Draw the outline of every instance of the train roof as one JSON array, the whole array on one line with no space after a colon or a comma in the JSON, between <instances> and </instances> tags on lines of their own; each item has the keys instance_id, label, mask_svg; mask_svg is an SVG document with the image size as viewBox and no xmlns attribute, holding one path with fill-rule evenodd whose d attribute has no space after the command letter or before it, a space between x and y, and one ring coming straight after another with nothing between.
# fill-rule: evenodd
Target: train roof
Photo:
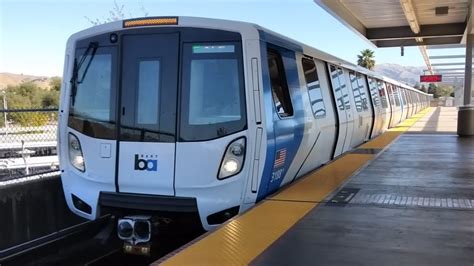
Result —
<instances>
[{"instance_id":1,"label":"train roof","mask_svg":"<svg viewBox=\"0 0 474 266\"><path fill-rule=\"evenodd\" d=\"M304 54L324 61L380 79L393 84L425 94L425 93L398 81L387 77L373 71L354 64L338 57L288 37L278 33L254 23L238 21L219 19L198 17L186 16L177 16L178 22L178 25L165 25L173 27L179 26L198 27L227 30L237 30L242 33L255 34L255 30L258 31L259 37L268 38L277 41L287 48L298 50ZM90 35L99 34L123 29L124 21L130 20L128 19L103 24L92 27L76 33L71 36L69 40L74 39L79 39L84 38ZM144 18L135 18L132 20L139 19L144 19L163 18L161 17L146 17Z\"/></svg>"}]
</instances>

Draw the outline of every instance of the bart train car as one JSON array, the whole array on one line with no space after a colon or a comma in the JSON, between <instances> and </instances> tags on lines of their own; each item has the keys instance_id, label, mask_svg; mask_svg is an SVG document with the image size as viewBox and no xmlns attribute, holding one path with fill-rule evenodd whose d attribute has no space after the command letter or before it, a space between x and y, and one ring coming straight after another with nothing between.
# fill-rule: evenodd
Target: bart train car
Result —
<instances>
[{"instance_id":1,"label":"bart train car","mask_svg":"<svg viewBox=\"0 0 474 266\"><path fill-rule=\"evenodd\" d=\"M179 222L182 216L188 222L193 216L197 224L207 230L246 210L280 188L392 127L428 106L429 95L323 52L250 23L191 17L147 17L114 22L93 27L72 35L67 42L60 108L59 141L61 176L66 200L70 209L78 215L88 219L95 219L106 211L119 214L119 237L133 243L148 241L153 221L164 219L169 223Z\"/></svg>"}]
</instances>

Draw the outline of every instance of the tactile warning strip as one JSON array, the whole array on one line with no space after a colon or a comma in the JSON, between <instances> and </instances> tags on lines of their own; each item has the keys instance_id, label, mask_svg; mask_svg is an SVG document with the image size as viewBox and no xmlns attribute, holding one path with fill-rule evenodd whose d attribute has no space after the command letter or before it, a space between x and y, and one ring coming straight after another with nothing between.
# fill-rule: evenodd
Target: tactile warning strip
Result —
<instances>
[{"instance_id":1,"label":"tactile warning strip","mask_svg":"<svg viewBox=\"0 0 474 266\"><path fill-rule=\"evenodd\" d=\"M474 210L474 199L458 198L449 198L429 197L415 196L411 195L393 194L379 194L365 193L361 191L351 200L349 204L354 204L377 205L381 206L414 207L436 208L451 209L470 209Z\"/></svg>"}]
</instances>

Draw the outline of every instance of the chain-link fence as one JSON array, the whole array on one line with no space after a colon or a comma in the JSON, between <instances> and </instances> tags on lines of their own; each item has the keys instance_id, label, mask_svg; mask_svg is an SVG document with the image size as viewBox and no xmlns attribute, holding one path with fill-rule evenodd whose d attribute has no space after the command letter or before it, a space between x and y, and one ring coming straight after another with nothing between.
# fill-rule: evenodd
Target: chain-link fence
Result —
<instances>
[{"instance_id":1,"label":"chain-link fence","mask_svg":"<svg viewBox=\"0 0 474 266\"><path fill-rule=\"evenodd\" d=\"M54 170L58 168L58 162L56 146L57 116L57 109L27 109L13 110L0 110L0 180L6 179Z\"/></svg>"}]
</instances>

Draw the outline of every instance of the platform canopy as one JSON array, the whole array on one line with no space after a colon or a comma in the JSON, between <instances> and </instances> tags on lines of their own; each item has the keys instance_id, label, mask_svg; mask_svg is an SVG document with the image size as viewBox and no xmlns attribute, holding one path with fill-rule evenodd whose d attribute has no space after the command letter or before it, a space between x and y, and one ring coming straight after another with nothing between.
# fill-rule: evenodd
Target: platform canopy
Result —
<instances>
[{"instance_id":1,"label":"platform canopy","mask_svg":"<svg viewBox=\"0 0 474 266\"><path fill-rule=\"evenodd\" d=\"M473 23L469 18L472 11L472 0L378 0L374 1L366 0L313 0L320 6L352 30L378 47L416 46L423 45L437 45L450 44L459 45L465 42L465 37L468 32L474 33L469 25Z\"/></svg>"},{"instance_id":2,"label":"platform canopy","mask_svg":"<svg viewBox=\"0 0 474 266\"><path fill-rule=\"evenodd\" d=\"M474 0L314 0L314 2L336 18L354 32L376 47L393 47L418 46L427 66L425 73L443 75L443 82L455 85L464 84L464 105L470 104L474 87L474 80L472 76L472 64L474 32L473 6ZM427 49L454 48L460 48L465 47L465 54L429 56ZM465 58L464 62L458 62L461 57ZM432 64L430 59L436 61Z\"/></svg>"}]
</instances>

